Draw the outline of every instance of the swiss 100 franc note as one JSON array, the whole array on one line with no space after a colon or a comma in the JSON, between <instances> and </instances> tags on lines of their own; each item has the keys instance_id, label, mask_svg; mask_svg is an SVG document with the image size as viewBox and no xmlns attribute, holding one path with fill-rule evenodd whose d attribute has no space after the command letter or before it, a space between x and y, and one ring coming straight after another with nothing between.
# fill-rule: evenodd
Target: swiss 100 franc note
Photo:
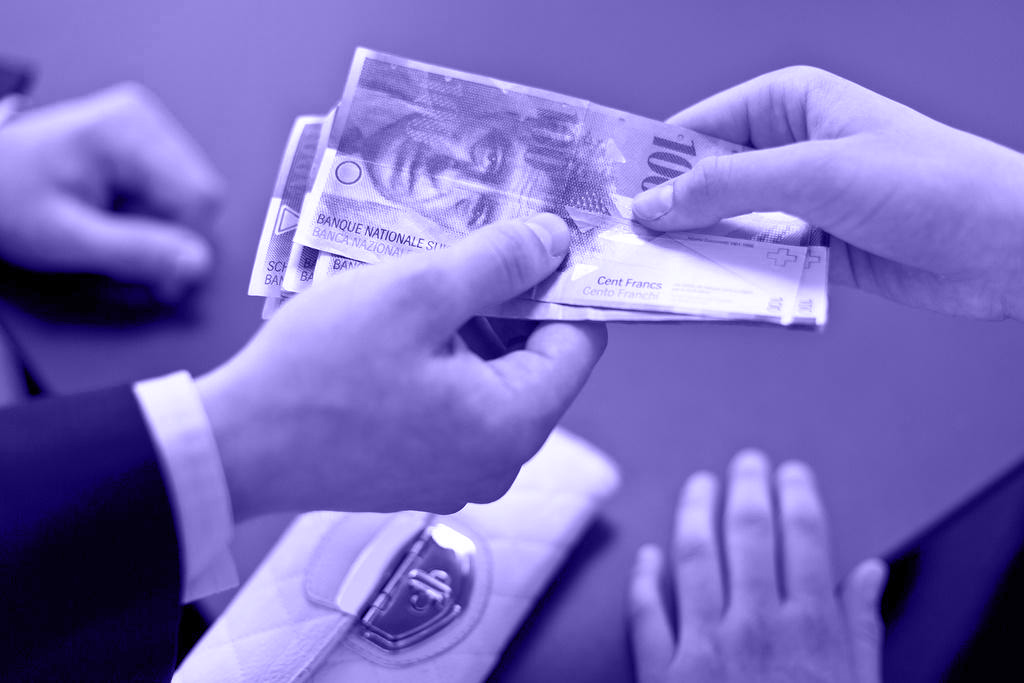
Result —
<instances>
[{"instance_id":1,"label":"swiss 100 franc note","mask_svg":"<svg viewBox=\"0 0 1024 683\"><path fill-rule=\"evenodd\" d=\"M799 316L800 286L815 231L801 220L782 214L756 214L730 219L704 231L669 234L652 233L632 220L632 196L689 170L702 158L742 151L742 147L680 128L565 96L359 49L334 119L326 150L294 238L297 243L366 263L444 248L480 227L499 220L522 219L542 211L557 213L571 225L570 251L560 270L521 298L534 303L732 319L741 318L789 324Z\"/></svg>"}]
</instances>

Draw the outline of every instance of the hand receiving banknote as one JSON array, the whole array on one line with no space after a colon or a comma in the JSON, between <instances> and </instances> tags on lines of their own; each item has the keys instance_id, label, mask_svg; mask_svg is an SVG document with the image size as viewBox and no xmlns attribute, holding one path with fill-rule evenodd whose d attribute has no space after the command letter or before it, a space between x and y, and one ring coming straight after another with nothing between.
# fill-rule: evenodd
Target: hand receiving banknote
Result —
<instances>
[{"instance_id":1,"label":"hand receiving banknote","mask_svg":"<svg viewBox=\"0 0 1024 683\"><path fill-rule=\"evenodd\" d=\"M752 151L703 160L690 172L637 198L637 213L649 228L669 232L697 229L737 213L767 209L791 211L826 228L834 238L834 279L912 306L971 317L1024 319L1024 231L1020 230L1024 201L1019 182L1024 175L1024 155L996 143L950 127L845 79L812 67L791 67L760 76L695 104L668 121L758 148Z\"/></svg>"}]
</instances>

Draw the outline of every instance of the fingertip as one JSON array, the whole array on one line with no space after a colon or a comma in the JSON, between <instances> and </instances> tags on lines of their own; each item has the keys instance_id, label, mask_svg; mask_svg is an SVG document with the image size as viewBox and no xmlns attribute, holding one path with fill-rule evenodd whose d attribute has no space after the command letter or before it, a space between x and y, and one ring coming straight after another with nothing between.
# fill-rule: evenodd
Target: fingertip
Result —
<instances>
[{"instance_id":1,"label":"fingertip","mask_svg":"<svg viewBox=\"0 0 1024 683\"><path fill-rule=\"evenodd\" d=\"M553 321L539 324L527 340L526 346L528 350L540 353L549 359L562 358L568 361L574 361L588 367L593 366L601 356L606 348L608 340L607 327L604 323L586 322L565 322Z\"/></svg>"},{"instance_id":2,"label":"fingertip","mask_svg":"<svg viewBox=\"0 0 1024 683\"><path fill-rule=\"evenodd\" d=\"M877 577L877 581L883 584L887 582L889 571L889 565L883 560L879 558L870 558L864 562L865 570L871 572Z\"/></svg>"},{"instance_id":3,"label":"fingertip","mask_svg":"<svg viewBox=\"0 0 1024 683\"><path fill-rule=\"evenodd\" d=\"M691 499L695 497L707 497L713 495L717 489L718 481L716 475L709 471L705 470L697 470L688 476L681 491L681 499Z\"/></svg>"},{"instance_id":4,"label":"fingertip","mask_svg":"<svg viewBox=\"0 0 1024 683\"><path fill-rule=\"evenodd\" d=\"M532 419L542 416L546 419L557 419L566 411L586 382L600 358L606 342L604 325L558 322L547 322L538 326L527 340L525 348L513 351L487 362L489 367L515 393L514 408Z\"/></svg>"},{"instance_id":5,"label":"fingertip","mask_svg":"<svg viewBox=\"0 0 1024 683\"><path fill-rule=\"evenodd\" d=\"M854 666L860 673L860 680L873 681L881 681L881 655L885 628L881 613L881 597L888 574L888 565L878 558L871 558L860 563L852 570L842 585L840 595L852 643Z\"/></svg>"},{"instance_id":6,"label":"fingertip","mask_svg":"<svg viewBox=\"0 0 1024 683\"><path fill-rule=\"evenodd\" d=\"M213 264L213 253L211 247L203 240L197 237L182 235L177 244L174 253L168 255L168 263L167 270L154 285L154 292L159 299L165 303L173 303L179 300L191 289L208 276Z\"/></svg>"},{"instance_id":7,"label":"fingertip","mask_svg":"<svg viewBox=\"0 0 1024 683\"><path fill-rule=\"evenodd\" d=\"M553 258L562 259L567 252L570 240L569 229L565 221L557 215L550 213L541 213L533 216L524 223L542 243L547 253Z\"/></svg>"},{"instance_id":8,"label":"fingertip","mask_svg":"<svg viewBox=\"0 0 1024 683\"><path fill-rule=\"evenodd\" d=\"M775 476L778 484L781 485L789 483L814 483L815 476L810 466L805 462L798 460L786 460L779 464L776 470Z\"/></svg>"},{"instance_id":9,"label":"fingertip","mask_svg":"<svg viewBox=\"0 0 1024 683\"><path fill-rule=\"evenodd\" d=\"M563 323L573 325L576 329L563 351L562 356L576 355L579 360L584 362L581 367L585 368L588 375L601 359L607 347L608 340L607 329L605 323Z\"/></svg>"},{"instance_id":10,"label":"fingertip","mask_svg":"<svg viewBox=\"0 0 1024 683\"><path fill-rule=\"evenodd\" d=\"M871 558L864 561L856 568L855 573L858 577L858 582L864 591L866 600L875 606L879 603L888 580L889 568L887 564L879 558Z\"/></svg>"},{"instance_id":11,"label":"fingertip","mask_svg":"<svg viewBox=\"0 0 1024 683\"><path fill-rule=\"evenodd\" d=\"M663 564L662 552L657 546L646 544L638 550L636 567L628 590L630 636L637 664L641 672L662 670L670 660L674 647L672 629L659 583ZM641 674L640 679L647 678Z\"/></svg>"},{"instance_id":12,"label":"fingertip","mask_svg":"<svg viewBox=\"0 0 1024 683\"><path fill-rule=\"evenodd\" d=\"M737 452L733 458L730 465L730 471L734 476L751 473L762 473L766 471L770 465L768 457L762 450L750 447L746 447Z\"/></svg>"},{"instance_id":13,"label":"fingertip","mask_svg":"<svg viewBox=\"0 0 1024 683\"><path fill-rule=\"evenodd\" d=\"M585 322L583 323L577 323L582 327L581 331L589 343L592 353L596 360L603 354L607 347L608 341L608 331L606 323L596 322Z\"/></svg>"},{"instance_id":14,"label":"fingertip","mask_svg":"<svg viewBox=\"0 0 1024 683\"><path fill-rule=\"evenodd\" d=\"M853 569L841 589L841 599L852 642L854 666L860 673L860 680L873 681L881 681L881 657L885 626L881 615L880 602L888 572L888 566L877 557L862 562Z\"/></svg>"},{"instance_id":15,"label":"fingertip","mask_svg":"<svg viewBox=\"0 0 1024 683\"><path fill-rule=\"evenodd\" d=\"M663 563L664 556L660 547L652 543L645 543L638 548L635 559L635 567L637 573L648 574L657 574Z\"/></svg>"},{"instance_id":16,"label":"fingertip","mask_svg":"<svg viewBox=\"0 0 1024 683\"><path fill-rule=\"evenodd\" d=\"M718 480L712 473L704 471L699 471L689 475L679 493L675 514L675 534L677 538L682 534L690 534L694 528L705 529L716 512L718 497Z\"/></svg>"},{"instance_id":17,"label":"fingertip","mask_svg":"<svg viewBox=\"0 0 1024 683\"><path fill-rule=\"evenodd\" d=\"M841 594L849 609L860 612L876 612L879 608L889 574L889 567L884 561L878 558L870 558L859 563L850 572L842 583L841 588Z\"/></svg>"},{"instance_id":18,"label":"fingertip","mask_svg":"<svg viewBox=\"0 0 1024 683\"><path fill-rule=\"evenodd\" d=\"M633 203L633 216L653 229L666 229L656 222L670 212L674 203L674 186L671 180L658 186L645 191L635 197Z\"/></svg>"},{"instance_id":19,"label":"fingertip","mask_svg":"<svg viewBox=\"0 0 1024 683\"><path fill-rule=\"evenodd\" d=\"M434 285L421 300L430 302L435 310L430 315L432 326L446 337L450 335L453 327L459 327L471 317L525 293L552 274L564 258L569 242L568 226L555 214L537 214L526 220L508 220L481 227L447 249L423 255L422 262L430 265L420 270L434 271ZM433 305L443 296L447 306Z\"/></svg>"},{"instance_id":20,"label":"fingertip","mask_svg":"<svg viewBox=\"0 0 1024 683\"><path fill-rule=\"evenodd\" d=\"M204 239L188 237L183 239L178 252L175 256L172 269L173 275L180 280L194 282L206 276L212 267L213 255L211 247Z\"/></svg>"},{"instance_id":21,"label":"fingertip","mask_svg":"<svg viewBox=\"0 0 1024 683\"><path fill-rule=\"evenodd\" d=\"M632 571L630 597L635 607L639 608L648 607L659 602L658 583L661 579L665 563L663 552L658 546L652 543L645 543L638 548L634 559Z\"/></svg>"}]
</instances>

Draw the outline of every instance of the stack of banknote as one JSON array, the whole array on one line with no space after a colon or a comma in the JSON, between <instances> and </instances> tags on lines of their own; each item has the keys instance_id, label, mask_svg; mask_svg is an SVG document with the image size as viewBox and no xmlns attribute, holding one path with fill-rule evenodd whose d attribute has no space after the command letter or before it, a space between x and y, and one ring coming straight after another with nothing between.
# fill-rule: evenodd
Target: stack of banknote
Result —
<instances>
[{"instance_id":1,"label":"stack of banknote","mask_svg":"<svg viewBox=\"0 0 1024 683\"><path fill-rule=\"evenodd\" d=\"M560 268L542 283L500 307L480 314L538 320L658 321L725 320L823 326L827 316L828 245L824 232L784 213L762 213L739 216L701 230L670 233L652 232L632 219L632 197L689 171L702 157L738 153L746 148L689 130L558 94L361 49L357 50L342 98L327 116L300 116L292 126L259 244L248 293L266 298L264 317L270 317L288 298L318 282L365 265L444 248L476 229L499 220L522 219L544 210L562 216L570 226L570 252Z\"/></svg>"}]
</instances>

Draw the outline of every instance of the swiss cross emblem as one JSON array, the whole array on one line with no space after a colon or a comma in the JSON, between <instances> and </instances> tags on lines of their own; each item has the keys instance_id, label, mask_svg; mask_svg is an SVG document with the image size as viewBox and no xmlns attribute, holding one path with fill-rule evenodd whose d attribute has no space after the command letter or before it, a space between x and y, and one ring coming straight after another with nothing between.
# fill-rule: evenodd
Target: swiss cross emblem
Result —
<instances>
[{"instance_id":1,"label":"swiss cross emblem","mask_svg":"<svg viewBox=\"0 0 1024 683\"><path fill-rule=\"evenodd\" d=\"M788 266L791 263L795 263L798 259L795 254L791 253L789 249L783 247L770 252L766 255L766 258L772 261L775 266L782 267Z\"/></svg>"}]
</instances>

